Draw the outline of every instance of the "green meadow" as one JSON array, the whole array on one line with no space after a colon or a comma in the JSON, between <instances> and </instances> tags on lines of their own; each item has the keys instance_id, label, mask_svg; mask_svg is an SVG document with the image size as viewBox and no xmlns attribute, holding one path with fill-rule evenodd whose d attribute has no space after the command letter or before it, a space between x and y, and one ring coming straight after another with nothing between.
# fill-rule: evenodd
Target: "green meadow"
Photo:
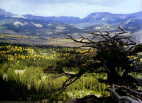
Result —
<instances>
[{"instance_id":1,"label":"green meadow","mask_svg":"<svg viewBox=\"0 0 142 103\"><path fill-rule=\"evenodd\" d=\"M60 90L58 89L62 88L63 83L69 78L67 76L62 74L62 71L73 74L77 73L79 68L78 67L74 67L71 65L65 65L70 62L72 62L70 60L74 57L73 52L79 53L79 54L83 53L88 50L86 49L70 48L58 48L52 47L52 48L25 46L16 45L1 43L0 46L0 77L1 87L4 87L3 91L5 91L5 94L2 94L1 98L3 99L24 100L39 100L46 99L51 102L52 101L60 101L65 102L70 99L76 98L80 98L89 95L94 95L98 97L102 97L109 96L109 93L106 91L107 85L102 83L98 82L98 79L104 79L106 78L106 74L101 73L103 74L87 73L85 74L79 79L69 86L64 90Z\"/></svg>"}]
</instances>

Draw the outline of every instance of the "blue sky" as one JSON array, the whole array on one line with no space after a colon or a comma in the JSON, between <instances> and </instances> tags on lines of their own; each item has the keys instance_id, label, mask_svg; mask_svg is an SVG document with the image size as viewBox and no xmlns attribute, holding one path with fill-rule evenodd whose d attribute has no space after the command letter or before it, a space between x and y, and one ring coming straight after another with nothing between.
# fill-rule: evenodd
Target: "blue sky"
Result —
<instances>
[{"instance_id":1,"label":"blue sky","mask_svg":"<svg viewBox=\"0 0 142 103\"><path fill-rule=\"evenodd\" d=\"M91 13L96 12L103 12L120 13L124 13L122 14L128 13L132 13L140 11L142 11L142 0L0 0L0 8L4 9L11 12L18 14L30 14L42 16L71 16L84 17Z\"/></svg>"}]
</instances>

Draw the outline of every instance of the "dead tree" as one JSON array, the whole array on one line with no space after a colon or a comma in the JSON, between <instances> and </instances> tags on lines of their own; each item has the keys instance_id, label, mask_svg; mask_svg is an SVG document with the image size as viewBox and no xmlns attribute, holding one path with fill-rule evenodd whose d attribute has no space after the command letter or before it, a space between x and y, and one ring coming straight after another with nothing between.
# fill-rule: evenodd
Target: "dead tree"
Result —
<instances>
[{"instance_id":1,"label":"dead tree","mask_svg":"<svg viewBox=\"0 0 142 103\"><path fill-rule=\"evenodd\" d=\"M70 39L74 41L75 42L83 44L79 47L87 47L91 48L96 49L97 52L96 55L91 55L91 60L89 60L94 62L88 62L89 61L87 58L87 62L86 62L80 63L86 58L86 54L85 56L82 56L77 60L80 61L80 62L78 66L80 69L79 73L72 76L69 76L69 79L65 81L64 85L63 83L63 88L65 88L67 87L82 76L84 74L87 72L91 72L98 73L105 72L107 75L107 80L105 80L105 83L109 83L111 86L115 84L115 85L124 86L134 89L139 95L142 92L137 92L138 91L137 88L138 86L142 86L142 80L140 79L135 78L129 74L133 72L142 72L142 68L139 67L142 67L138 64L141 64L140 61L135 59L131 58L133 56L137 56L137 53L142 51L142 47L141 44L137 44L133 38L129 35L131 33L129 33L123 29L124 28L118 27L119 31L117 32L102 31L98 31L91 33L86 34L88 35L78 35L81 37L77 38L73 37L72 35L68 35L68 39ZM133 103L142 103L140 102L133 102L135 101L131 100L131 97L123 96L124 98ZM114 88L110 89L110 91L114 94L112 95L116 95L116 92ZM130 94L135 97L135 93ZM138 100L142 98L137 98ZM126 91L129 92L133 92L131 91ZM123 87L124 91L126 88L124 89ZM119 100L121 98L120 96ZM99 69L102 68L104 69Z\"/></svg>"},{"instance_id":2,"label":"dead tree","mask_svg":"<svg viewBox=\"0 0 142 103\"><path fill-rule=\"evenodd\" d=\"M139 66L134 64L138 63L136 61L129 58L131 56L132 56L136 55L139 51L137 48L139 44L136 43L131 37L128 32L127 32L123 29L120 26L119 28L120 32L111 32L105 31L101 32L99 31L88 34L90 36L86 36L80 35L80 38L77 38L77 39L70 35L68 35L68 38L74 41L82 44L81 48L82 47L88 47L93 48L97 50L97 54L93 56L94 62L94 63L90 65L94 65L93 66L92 68L91 66L87 69L95 72L98 67L103 67L105 72L108 74L108 80L110 80L112 82L118 81L125 78L126 79L128 78L126 77L133 79L128 74L132 72L142 71L142 69L140 68L136 68ZM123 73L121 75L117 73L120 71ZM99 61L99 63L95 63L95 61ZM139 81L135 79L134 79L133 81Z\"/></svg>"}]
</instances>

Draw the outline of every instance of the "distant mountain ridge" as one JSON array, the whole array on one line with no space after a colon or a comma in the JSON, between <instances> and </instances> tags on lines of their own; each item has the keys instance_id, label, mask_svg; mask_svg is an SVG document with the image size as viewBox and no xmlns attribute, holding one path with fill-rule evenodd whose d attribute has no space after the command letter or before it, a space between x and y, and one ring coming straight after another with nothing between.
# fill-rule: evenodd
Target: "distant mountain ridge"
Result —
<instances>
[{"instance_id":1,"label":"distant mountain ridge","mask_svg":"<svg viewBox=\"0 0 142 103\"><path fill-rule=\"evenodd\" d=\"M40 16L28 15L24 15L25 18L29 20L43 21L47 22L51 21L49 22L57 22L70 24L73 23L80 23L81 21L82 20L78 17L74 17L64 16L57 17L53 16L45 17Z\"/></svg>"},{"instance_id":2,"label":"distant mountain ridge","mask_svg":"<svg viewBox=\"0 0 142 103\"><path fill-rule=\"evenodd\" d=\"M111 21L112 23L118 21L120 21L132 18L142 19L142 12L133 13L129 14L114 14L107 12L95 12L97 13L92 13L84 18L75 17L63 16L56 17L56 16L43 17L41 16L28 15L24 15L24 16L26 19L35 20L41 20L50 21L57 22L74 24L75 23L91 22L96 22L96 23L101 21L105 22L103 21L109 22Z\"/></svg>"},{"instance_id":3,"label":"distant mountain ridge","mask_svg":"<svg viewBox=\"0 0 142 103\"><path fill-rule=\"evenodd\" d=\"M27 15L23 16L27 19L32 20L46 21L63 23L67 24L71 24L75 26L76 27L81 28L88 27L86 28L94 26L95 27L97 25L105 25L109 26L112 25L116 26L120 25L125 27L127 29L134 32L139 31L141 28L142 30L142 12L133 13L129 14L114 14L107 12L95 12L97 13L92 13L86 17L85 18L73 17L68 17L64 16L58 17L43 17L39 16ZM135 27L136 25L137 23L137 27Z\"/></svg>"},{"instance_id":4,"label":"distant mountain ridge","mask_svg":"<svg viewBox=\"0 0 142 103\"><path fill-rule=\"evenodd\" d=\"M14 14L6 11L2 9L0 9L0 16L5 17L10 17L14 15Z\"/></svg>"},{"instance_id":5,"label":"distant mountain ridge","mask_svg":"<svg viewBox=\"0 0 142 103\"><path fill-rule=\"evenodd\" d=\"M53 16L47 17L38 16L30 15L25 15L19 16L15 14L8 12L2 9L0 9L0 33L16 34L25 35L34 35L48 37L52 37L56 36L61 37L64 35L62 34L70 34L83 33L90 32L98 30L116 30L119 25L120 27L120 25L126 29L127 30L132 32L136 32L142 30L142 12L140 12L129 14L114 14L106 12L100 12L92 13L86 17L85 18L73 17L62 16L58 17Z\"/></svg>"}]
</instances>

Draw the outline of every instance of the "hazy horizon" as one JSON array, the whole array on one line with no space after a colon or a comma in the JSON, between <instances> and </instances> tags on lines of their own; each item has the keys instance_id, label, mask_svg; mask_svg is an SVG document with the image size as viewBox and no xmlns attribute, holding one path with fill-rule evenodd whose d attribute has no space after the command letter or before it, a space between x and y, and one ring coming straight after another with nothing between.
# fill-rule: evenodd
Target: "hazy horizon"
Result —
<instances>
[{"instance_id":1,"label":"hazy horizon","mask_svg":"<svg viewBox=\"0 0 142 103\"><path fill-rule=\"evenodd\" d=\"M0 8L5 10L19 15L30 14L40 16L66 16L81 17L81 18L85 17L91 13L96 12L108 12L116 14L126 14L133 13L137 12L142 11L142 1L140 0L127 0L123 1L117 0L77 0L79 1L71 0L33 0L1 0L0 3Z\"/></svg>"}]
</instances>

